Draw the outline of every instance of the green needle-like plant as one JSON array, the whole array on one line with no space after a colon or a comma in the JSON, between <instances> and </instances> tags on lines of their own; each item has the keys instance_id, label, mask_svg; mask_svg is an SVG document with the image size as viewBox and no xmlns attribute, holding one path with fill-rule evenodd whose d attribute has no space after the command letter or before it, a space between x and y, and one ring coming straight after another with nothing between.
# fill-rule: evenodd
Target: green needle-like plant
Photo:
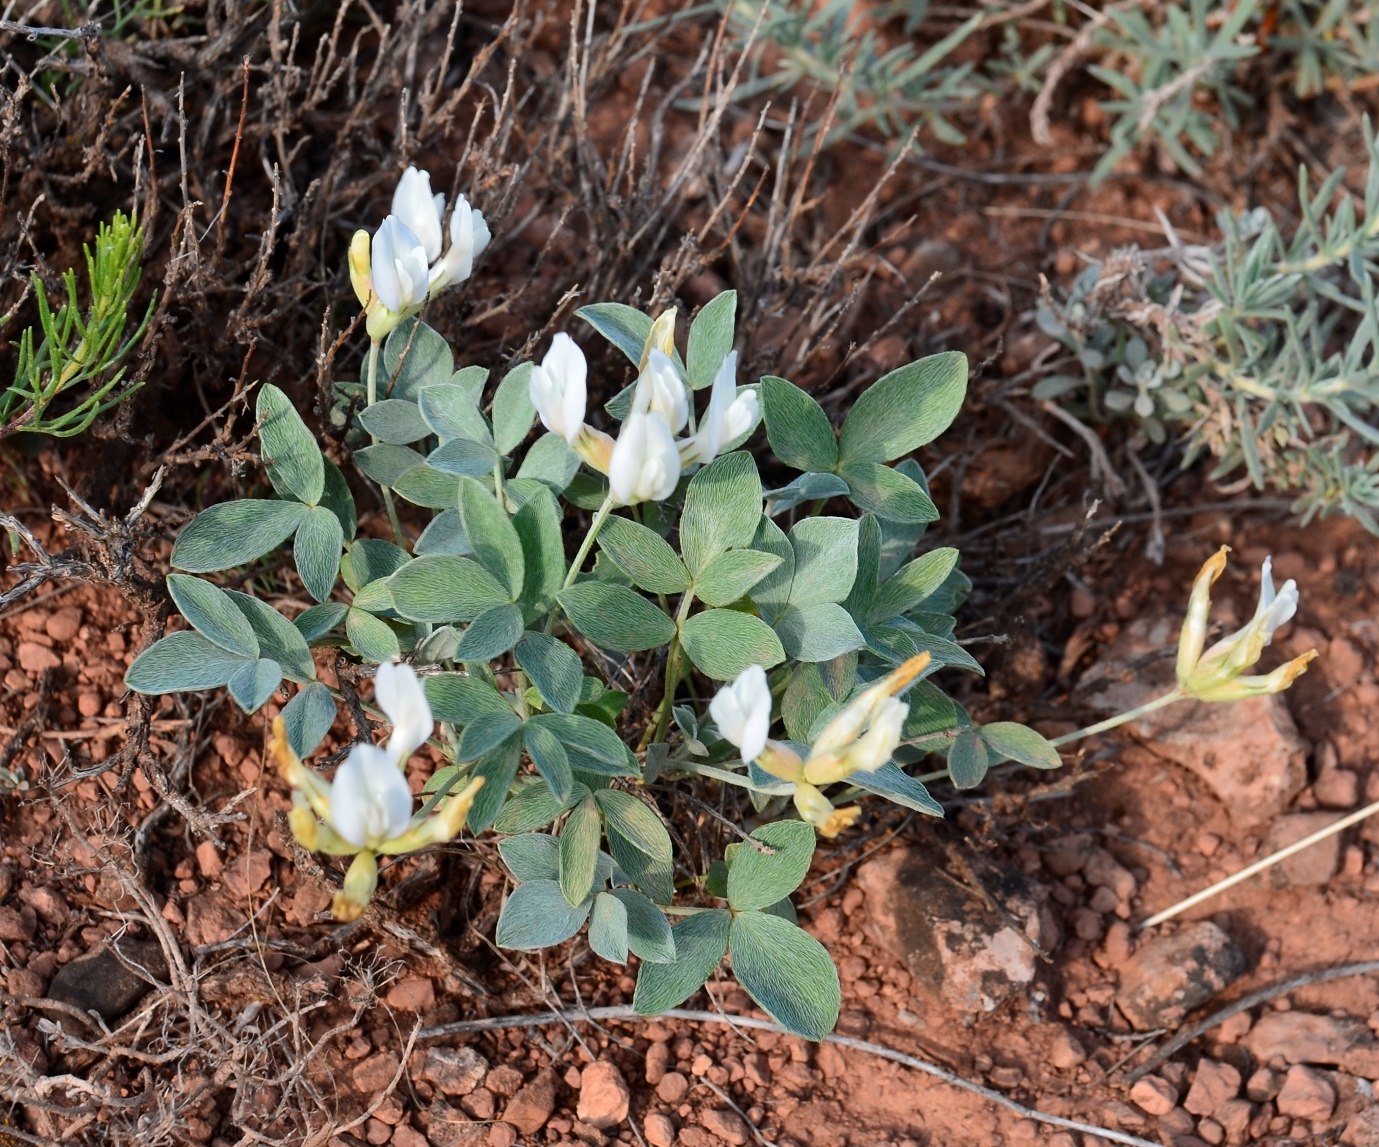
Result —
<instances>
[{"instance_id":1,"label":"green needle-like plant","mask_svg":"<svg viewBox=\"0 0 1379 1147\"><path fill-rule=\"evenodd\" d=\"M124 363L147 329L157 301L152 298L139 323L131 330L130 305L141 280L144 236L134 219L117 211L111 222L100 226L94 249L84 244L87 272L86 306L82 306L75 269L62 275L66 298L56 311L37 272L31 280L40 322L20 333L15 379L0 397L0 440L21 431L63 437L81 434L102 414L130 397L143 383L128 379Z\"/></svg>"}]
</instances>

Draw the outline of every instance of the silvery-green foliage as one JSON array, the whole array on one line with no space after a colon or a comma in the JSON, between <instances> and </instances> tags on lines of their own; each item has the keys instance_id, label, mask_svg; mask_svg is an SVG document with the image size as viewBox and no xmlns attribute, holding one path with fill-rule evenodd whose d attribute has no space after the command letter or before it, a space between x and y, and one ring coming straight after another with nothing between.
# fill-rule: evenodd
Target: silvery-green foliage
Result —
<instances>
[{"instance_id":1,"label":"silvery-green foliage","mask_svg":"<svg viewBox=\"0 0 1379 1147\"><path fill-rule=\"evenodd\" d=\"M953 615L969 588L953 548L922 546L925 527L938 516L921 467L909 456L948 428L965 397L968 364L960 353L936 354L895 370L862 391L837 428L812 396L782 377L763 377L742 410L760 411L765 433L754 440L798 476L779 489L764 489L748 428L704 465L689 463L669 498L616 509L604 481L559 434L535 433L529 362L491 379L485 368L457 366L443 338L415 319L395 328L379 351L376 402L356 414L363 436L351 463L364 476L432 516L423 533L405 544L359 535L351 490L280 389L265 385L257 401L260 448L272 494L213 505L185 526L173 550L167 589L189 628L166 635L140 654L125 677L131 689L154 694L225 686L246 713L285 693L284 735L303 758L329 734L337 708L331 690L318 680L313 650L339 650L368 665L405 657L418 667L447 762L426 784L426 814L457 785L484 778L468 819L473 831L492 830L515 885L497 924L497 943L522 950L552 946L586 929L590 947L611 961L641 960L635 1005L648 1012L675 1006L713 976L726 953L742 986L789 1030L820 1039L838 1016L839 983L826 951L795 925L788 898L805 877L816 842L812 824L778 819L788 798L775 778L738 758L697 700L750 665L766 669L787 736L804 745L864 686L923 653L931 672L981 669L953 639ZM977 728L932 679L912 688L901 748L877 769L848 779L859 789L933 816L943 811L906 768L929 755L977 745L981 768L965 750L952 757L955 781L975 784L989 762L1007 758L1043 767L1058 763L1048 741L1016 725ZM690 871L676 851L660 798L693 776L746 789L765 822L705 874ZM672 358L690 398L711 388L732 402L747 392L715 382L733 350L736 296L728 291L702 308ZM288 559L314 604L289 619L263 599L219 585L207 575ZM666 325L621 304L595 304L579 315L638 367ZM609 667L634 657L665 668L665 697L630 708ZM630 415L630 391L607 403L610 430ZM589 520L580 507L598 512L576 569L569 554ZM699 886L694 905L676 905L677 889Z\"/></svg>"},{"instance_id":2,"label":"silvery-green foliage","mask_svg":"<svg viewBox=\"0 0 1379 1147\"><path fill-rule=\"evenodd\" d=\"M1207 248L1174 244L1164 251L1123 250L1088 268L1062 297L1046 291L1037 314L1040 327L1072 353L1072 360L1037 384L1035 396L1064 402L1093 420L1119 415L1134 418L1154 443L1175 435L1185 448L1185 465L1205 454L1217 460L1211 476L1226 481L1243 475L1258 488L1271 487L1292 495L1302 517L1339 510L1379 533L1379 314L1374 287L1379 247L1379 148L1366 121L1369 168L1362 201L1342 187L1343 170L1334 172L1315 190L1305 168L1299 173L1299 224L1289 232L1264 209L1218 215L1219 240Z\"/></svg>"}]
</instances>

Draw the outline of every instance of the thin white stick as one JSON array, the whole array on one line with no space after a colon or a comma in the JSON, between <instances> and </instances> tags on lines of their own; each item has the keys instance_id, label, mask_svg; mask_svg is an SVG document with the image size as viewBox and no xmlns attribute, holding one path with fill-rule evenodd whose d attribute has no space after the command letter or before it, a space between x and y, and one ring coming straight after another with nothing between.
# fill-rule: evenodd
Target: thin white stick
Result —
<instances>
[{"instance_id":1,"label":"thin white stick","mask_svg":"<svg viewBox=\"0 0 1379 1147\"><path fill-rule=\"evenodd\" d=\"M1159 924L1235 885L1267 869L1318 842L1347 828L1379 811L1379 800L1346 816L1300 840L1279 850L1144 921L1139 928L1146 929Z\"/></svg>"}]
</instances>

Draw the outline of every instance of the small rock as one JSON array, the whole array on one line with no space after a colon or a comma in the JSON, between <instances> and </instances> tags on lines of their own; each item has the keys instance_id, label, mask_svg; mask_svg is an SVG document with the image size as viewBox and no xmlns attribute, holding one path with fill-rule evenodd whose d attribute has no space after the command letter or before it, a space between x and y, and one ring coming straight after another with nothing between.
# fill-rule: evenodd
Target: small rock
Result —
<instances>
[{"instance_id":1,"label":"small rock","mask_svg":"<svg viewBox=\"0 0 1379 1147\"><path fill-rule=\"evenodd\" d=\"M600 1059L583 1070L580 1084L577 1114L579 1120L601 1130L605 1130L623 1123L627 1118L630 1099L629 1088L617 1067L610 1061Z\"/></svg>"},{"instance_id":2,"label":"small rock","mask_svg":"<svg viewBox=\"0 0 1379 1147\"><path fill-rule=\"evenodd\" d=\"M37 926L37 915L33 909L27 905L18 909L6 906L0 906L0 941L15 943L25 943L33 939Z\"/></svg>"},{"instance_id":3,"label":"small rock","mask_svg":"<svg viewBox=\"0 0 1379 1147\"><path fill-rule=\"evenodd\" d=\"M1251 1074L1245 1085L1245 1093L1248 1099L1257 1103L1265 1103L1272 1100L1277 1094L1281 1085L1281 1079L1278 1073L1268 1068L1259 1068Z\"/></svg>"},{"instance_id":4,"label":"small rock","mask_svg":"<svg viewBox=\"0 0 1379 1147\"><path fill-rule=\"evenodd\" d=\"M1176 1027L1192 1009L1212 998L1247 970L1247 961L1241 949L1215 924L1205 920L1188 926L1177 933L1143 944L1125 964L1115 1002L1134 1028L1141 1031L1162 1027Z\"/></svg>"},{"instance_id":5,"label":"small rock","mask_svg":"<svg viewBox=\"0 0 1379 1147\"><path fill-rule=\"evenodd\" d=\"M1173 1110L1177 1103L1178 1097L1177 1089L1167 1081L1159 1077L1151 1075L1142 1078L1133 1085L1130 1091L1130 1099L1147 1114L1154 1116L1162 1116Z\"/></svg>"},{"instance_id":6,"label":"small rock","mask_svg":"<svg viewBox=\"0 0 1379 1147\"><path fill-rule=\"evenodd\" d=\"M42 976L27 968L14 968L7 973L5 978L6 988L10 995L17 997L42 998L44 991L44 981Z\"/></svg>"},{"instance_id":7,"label":"small rock","mask_svg":"<svg viewBox=\"0 0 1379 1147\"><path fill-rule=\"evenodd\" d=\"M1183 1104L1187 1111L1200 1116L1211 1116L1226 1102L1238 1096L1242 1082L1240 1071L1230 1064L1203 1058L1199 1065Z\"/></svg>"},{"instance_id":8,"label":"small rock","mask_svg":"<svg viewBox=\"0 0 1379 1147\"><path fill-rule=\"evenodd\" d=\"M443 1094L449 1096L465 1096L474 1091L484 1079L489 1067L488 1061L481 1054L466 1046L452 1048L432 1047L427 1049L420 1073L422 1079L432 1084Z\"/></svg>"},{"instance_id":9,"label":"small rock","mask_svg":"<svg viewBox=\"0 0 1379 1147\"><path fill-rule=\"evenodd\" d=\"M1371 1041L1370 1032L1363 1023L1353 1020L1290 1010L1285 1012L1268 1012L1257 1022L1242 1043L1259 1062L1266 1063L1278 1057L1290 1064L1298 1063L1340 1065L1354 1046Z\"/></svg>"},{"instance_id":10,"label":"small rock","mask_svg":"<svg viewBox=\"0 0 1379 1147\"><path fill-rule=\"evenodd\" d=\"M661 1113L657 1112L648 1114L645 1118L643 1129L644 1135L650 1147L673 1147L675 1139L675 1125L669 1117Z\"/></svg>"},{"instance_id":11,"label":"small rock","mask_svg":"<svg viewBox=\"0 0 1379 1147\"><path fill-rule=\"evenodd\" d=\"M1379 1147L1379 1105L1372 1105L1353 1116L1347 1123L1342 1133L1340 1141L1346 1147Z\"/></svg>"},{"instance_id":12,"label":"small rock","mask_svg":"<svg viewBox=\"0 0 1379 1147\"><path fill-rule=\"evenodd\" d=\"M82 614L80 608L69 606L58 610L49 616L44 627L47 634L54 642L67 643L77 636L82 622Z\"/></svg>"},{"instance_id":13,"label":"small rock","mask_svg":"<svg viewBox=\"0 0 1379 1147\"><path fill-rule=\"evenodd\" d=\"M687 1078L679 1072L668 1072L661 1079L656 1087L656 1094L664 1102L668 1104L677 1104L688 1094L689 1086Z\"/></svg>"},{"instance_id":14,"label":"small rock","mask_svg":"<svg viewBox=\"0 0 1379 1147\"><path fill-rule=\"evenodd\" d=\"M17 659L22 669L31 674L35 674L59 667L62 663L50 648L32 641L20 642L17 651Z\"/></svg>"},{"instance_id":15,"label":"small rock","mask_svg":"<svg viewBox=\"0 0 1379 1147\"><path fill-rule=\"evenodd\" d=\"M223 871L223 862L219 851L211 840L203 840L197 846L195 854L199 871L204 878L211 880L218 879Z\"/></svg>"},{"instance_id":16,"label":"small rock","mask_svg":"<svg viewBox=\"0 0 1379 1147\"><path fill-rule=\"evenodd\" d=\"M154 981L165 981L169 975L166 960L160 944L123 938L95 953L72 961L58 970L49 987L49 998L68 1004L83 1011L94 1010L108 1022L113 1022L130 1010L154 985L126 966L112 948L116 946L129 962L147 970Z\"/></svg>"},{"instance_id":17,"label":"small rock","mask_svg":"<svg viewBox=\"0 0 1379 1147\"><path fill-rule=\"evenodd\" d=\"M1094 849L1081 873L1090 885L1109 888L1119 902L1128 903L1137 891L1137 883L1133 875L1107 851L1103 849Z\"/></svg>"},{"instance_id":18,"label":"small rock","mask_svg":"<svg viewBox=\"0 0 1379 1147\"><path fill-rule=\"evenodd\" d=\"M1227 1139L1232 1142L1243 1142L1253 1113L1252 1104L1247 1100L1238 1098L1229 1100L1218 1108L1214 1115L1215 1120L1221 1125Z\"/></svg>"},{"instance_id":19,"label":"small rock","mask_svg":"<svg viewBox=\"0 0 1379 1147\"><path fill-rule=\"evenodd\" d=\"M552 1072L546 1069L518 1091L508 1103L502 1115L503 1120L514 1125L523 1135L532 1136L543 1127L554 1111L556 1095L556 1082Z\"/></svg>"},{"instance_id":20,"label":"small rock","mask_svg":"<svg viewBox=\"0 0 1379 1147\"><path fill-rule=\"evenodd\" d=\"M508 1064L502 1064L492 1070L485 1081L488 1089L497 1095L504 1097L512 1097L523 1084L523 1078L520 1072Z\"/></svg>"},{"instance_id":21,"label":"small rock","mask_svg":"<svg viewBox=\"0 0 1379 1147\"><path fill-rule=\"evenodd\" d=\"M408 1125L402 1123L393 1129L391 1140L391 1147L428 1147L428 1142L422 1134Z\"/></svg>"},{"instance_id":22,"label":"small rock","mask_svg":"<svg viewBox=\"0 0 1379 1147\"><path fill-rule=\"evenodd\" d=\"M1336 1090L1322 1073L1301 1065L1295 1065L1288 1070L1282 1087L1275 1102L1280 1114L1315 1122L1321 1122L1330 1118L1336 1104Z\"/></svg>"},{"instance_id":23,"label":"small rock","mask_svg":"<svg viewBox=\"0 0 1379 1147\"><path fill-rule=\"evenodd\" d=\"M861 866L856 876L868 904L867 924L879 944L902 960L916 980L953 1007L965 1012L994 1010L1004 1000L1021 991L1034 979L1037 969L1035 945L1047 949L1055 943L1051 920L1043 911L1039 890L1015 870L986 890L1006 911L999 911L990 900L948 878L927 849L891 849ZM1011 923L1018 920L1023 935Z\"/></svg>"},{"instance_id":24,"label":"small rock","mask_svg":"<svg viewBox=\"0 0 1379 1147\"><path fill-rule=\"evenodd\" d=\"M1333 834L1274 865L1269 871L1269 879L1274 887L1314 887L1326 885L1336 872L1340 858L1341 834ZM1261 854L1267 855L1293 844L1334 822L1338 818L1332 813L1295 813L1279 817L1265 838Z\"/></svg>"},{"instance_id":25,"label":"small rock","mask_svg":"<svg viewBox=\"0 0 1379 1147\"><path fill-rule=\"evenodd\" d=\"M397 982L387 993L386 1003L397 1010L418 1013L425 1012L435 1007L436 999L433 982L427 977L408 977Z\"/></svg>"},{"instance_id":26,"label":"small rock","mask_svg":"<svg viewBox=\"0 0 1379 1147\"><path fill-rule=\"evenodd\" d=\"M497 1101L495 1095L488 1087L481 1086L476 1088L462 1099L461 1105L468 1114L476 1120L486 1122L493 1121L497 1111Z\"/></svg>"},{"instance_id":27,"label":"small rock","mask_svg":"<svg viewBox=\"0 0 1379 1147\"><path fill-rule=\"evenodd\" d=\"M380 1052L369 1056L358 1063L351 1072L351 1078L354 1084L361 1092L372 1094L383 1090L391 1083L397 1072L400 1064L398 1056L390 1052Z\"/></svg>"},{"instance_id":28,"label":"small rock","mask_svg":"<svg viewBox=\"0 0 1379 1147\"><path fill-rule=\"evenodd\" d=\"M728 1144L732 1147L744 1147L750 1140L750 1133L745 1123L736 1113L726 1109L708 1109L700 1115L702 1126L717 1138L719 1142Z\"/></svg>"},{"instance_id":29,"label":"small rock","mask_svg":"<svg viewBox=\"0 0 1379 1147\"><path fill-rule=\"evenodd\" d=\"M194 946L201 947L217 944L232 937L245 923L245 914L236 908L232 897L221 891L206 891L190 897L185 904L187 937Z\"/></svg>"},{"instance_id":30,"label":"small rock","mask_svg":"<svg viewBox=\"0 0 1379 1147\"><path fill-rule=\"evenodd\" d=\"M1359 778L1354 771L1337 768L1322 773L1313 785L1313 792L1319 804L1326 808L1342 810L1351 809L1356 805L1359 795Z\"/></svg>"},{"instance_id":31,"label":"small rock","mask_svg":"<svg viewBox=\"0 0 1379 1147\"><path fill-rule=\"evenodd\" d=\"M492 1125L489 1129L487 1139L487 1147L517 1147L519 1133L518 1129L508 1122L499 1122Z\"/></svg>"},{"instance_id":32,"label":"small rock","mask_svg":"<svg viewBox=\"0 0 1379 1147\"><path fill-rule=\"evenodd\" d=\"M671 1052L667 1042L658 1041L650 1044L645 1055L645 1079L647 1083L653 1086L657 1085L668 1069L671 1061Z\"/></svg>"},{"instance_id":33,"label":"small rock","mask_svg":"<svg viewBox=\"0 0 1379 1147\"><path fill-rule=\"evenodd\" d=\"M104 706L104 701L99 694L90 691L79 693L77 701L78 711L83 718L90 718L99 715Z\"/></svg>"},{"instance_id":34,"label":"small rock","mask_svg":"<svg viewBox=\"0 0 1379 1147\"><path fill-rule=\"evenodd\" d=\"M1086 1061L1087 1055L1085 1048L1066 1028L1058 1028L1049 1049L1049 1060L1057 1070L1068 1071Z\"/></svg>"}]
</instances>

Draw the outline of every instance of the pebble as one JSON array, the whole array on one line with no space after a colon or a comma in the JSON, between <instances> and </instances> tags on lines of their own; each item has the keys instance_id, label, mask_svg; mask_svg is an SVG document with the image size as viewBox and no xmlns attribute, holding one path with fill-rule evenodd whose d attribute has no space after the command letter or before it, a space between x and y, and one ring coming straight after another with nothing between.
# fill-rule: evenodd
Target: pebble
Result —
<instances>
[{"instance_id":1,"label":"pebble","mask_svg":"<svg viewBox=\"0 0 1379 1147\"><path fill-rule=\"evenodd\" d=\"M498 1122L490 1126L487 1138L487 1147L516 1147L519 1141L519 1130L511 1124L506 1122Z\"/></svg>"},{"instance_id":2,"label":"pebble","mask_svg":"<svg viewBox=\"0 0 1379 1147\"><path fill-rule=\"evenodd\" d=\"M728 1144L732 1147L743 1147L750 1142L750 1133L744 1121L736 1113L726 1109L708 1109L701 1114L701 1122L705 1130L717 1137L720 1142Z\"/></svg>"},{"instance_id":3,"label":"pebble","mask_svg":"<svg viewBox=\"0 0 1379 1147\"><path fill-rule=\"evenodd\" d=\"M1178 1096L1177 1089L1167 1081L1157 1076L1151 1075L1142 1078L1133 1085L1130 1091L1130 1099L1147 1114L1154 1116L1164 1116L1177 1105Z\"/></svg>"},{"instance_id":4,"label":"pebble","mask_svg":"<svg viewBox=\"0 0 1379 1147\"><path fill-rule=\"evenodd\" d=\"M82 717L89 718L99 715L103 707L103 701L100 695L92 692L84 692L79 695L77 703L78 710Z\"/></svg>"},{"instance_id":5,"label":"pebble","mask_svg":"<svg viewBox=\"0 0 1379 1147\"><path fill-rule=\"evenodd\" d=\"M1273 866L1267 876L1274 887L1318 887L1328 884L1339 866L1341 834L1333 834ZM1278 817L1264 840L1261 855L1267 855L1294 843L1333 823L1337 818L1333 813L1293 813Z\"/></svg>"},{"instance_id":6,"label":"pebble","mask_svg":"<svg viewBox=\"0 0 1379 1147\"><path fill-rule=\"evenodd\" d=\"M656 1094L664 1102L670 1104L678 1103L688 1094L689 1086L687 1078L679 1072L668 1072L661 1079L656 1087Z\"/></svg>"},{"instance_id":7,"label":"pebble","mask_svg":"<svg viewBox=\"0 0 1379 1147\"><path fill-rule=\"evenodd\" d=\"M19 644L17 652L17 658L22 669L29 673L39 673L59 667L61 662L51 649L32 641L26 641Z\"/></svg>"},{"instance_id":8,"label":"pebble","mask_svg":"<svg viewBox=\"0 0 1379 1147\"><path fill-rule=\"evenodd\" d=\"M1370 1034L1366 1026L1360 1021L1292 1010L1281 1012L1269 1012L1259 1019L1242 1043L1260 1063L1267 1063L1277 1057L1290 1064L1300 1063L1334 1065L1340 1064L1351 1049L1361 1042L1368 1042Z\"/></svg>"},{"instance_id":9,"label":"pebble","mask_svg":"<svg viewBox=\"0 0 1379 1147\"><path fill-rule=\"evenodd\" d=\"M1337 768L1322 773L1313 785L1313 792L1318 803L1325 808L1342 810L1354 808L1359 796L1359 779L1356 773L1350 770Z\"/></svg>"},{"instance_id":10,"label":"pebble","mask_svg":"<svg viewBox=\"0 0 1379 1147\"><path fill-rule=\"evenodd\" d=\"M1134 1028L1141 1031L1175 1026L1185 1018L1187 1012L1211 999L1247 970L1247 961L1239 946L1214 923L1207 920L1190 925L1173 934L1145 943L1125 964L1116 1003Z\"/></svg>"},{"instance_id":11,"label":"pebble","mask_svg":"<svg viewBox=\"0 0 1379 1147\"><path fill-rule=\"evenodd\" d=\"M650 1147L673 1147L676 1133L675 1125L669 1117L659 1112L647 1114L643 1126L643 1133Z\"/></svg>"},{"instance_id":12,"label":"pebble","mask_svg":"<svg viewBox=\"0 0 1379 1147\"><path fill-rule=\"evenodd\" d=\"M371 1094L382 1090L390 1084L397 1072L400 1062L399 1058L391 1052L380 1052L363 1059L352 1069L351 1078L356 1088L362 1092Z\"/></svg>"},{"instance_id":13,"label":"pebble","mask_svg":"<svg viewBox=\"0 0 1379 1147\"><path fill-rule=\"evenodd\" d=\"M82 622L82 615L79 608L70 606L58 610L49 616L44 627L46 633L54 642L67 643L77 636Z\"/></svg>"},{"instance_id":14,"label":"pebble","mask_svg":"<svg viewBox=\"0 0 1379 1147\"><path fill-rule=\"evenodd\" d=\"M1064 1071L1071 1070L1086 1061L1087 1053L1082 1044L1065 1028L1060 1027L1052 1040L1049 1051L1050 1062L1057 1070Z\"/></svg>"},{"instance_id":15,"label":"pebble","mask_svg":"<svg viewBox=\"0 0 1379 1147\"><path fill-rule=\"evenodd\" d=\"M211 840L203 840L197 846L195 854L199 871L204 878L212 880L219 878L223 871L223 863L220 852Z\"/></svg>"},{"instance_id":16,"label":"pebble","mask_svg":"<svg viewBox=\"0 0 1379 1147\"><path fill-rule=\"evenodd\" d=\"M427 1049L420 1073L421 1078L435 1086L442 1094L449 1096L465 1096L473 1092L484 1079L489 1067L488 1061L479 1053L468 1047L461 1046L456 1048L432 1047Z\"/></svg>"},{"instance_id":17,"label":"pebble","mask_svg":"<svg viewBox=\"0 0 1379 1147\"><path fill-rule=\"evenodd\" d=\"M601 1130L619 1125L627 1119L630 1099L629 1087L615 1064L606 1060L599 1060L582 1071L579 1092L577 1114L579 1120Z\"/></svg>"},{"instance_id":18,"label":"pebble","mask_svg":"<svg viewBox=\"0 0 1379 1147\"><path fill-rule=\"evenodd\" d=\"M398 981L388 992L385 1001L389 1006L398 1010L417 1013L428 1011L435 1007L436 999L433 982L427 977L409 977Z\"/></svg>"},{"instance_id":19,"label":"pebble","mask_svg":"<svg viewBox=\"0 0 1379 1147\"><path fill-rule=\"evenodd\" d=\"M504 1121L513 1125L524 1135L532 1136L543 1127L554 1111L556 1095L555 1076L548 1070L542 1072L526 1085L519 1089L507 1105L502 1116Z\"/></svg>"},{"instance_id":20,"label":"pebble","mask_svg":"<svg viewBox=\"0 0 1379 1147\"><path fill-rule=\"evenodd\" d=\"M1336 1091L1328 1079L1320 1072L1302 1065L1295 1065L1288 1070L1275 1103L1280 1114L1317 1123L1330 1118L1336 1103Z\"/></svg>"},{"instance_id":21,"label":"pebble","mask_svg":"<svg viewBox=\"0 0 1379 1147\"><path fill-rule=\"evenodd\" d=\"M1240 1072L1230 1064L1203 1058L1199 1065L1183 1104L1187 1111L1200 1116L1210 1116L1226 1102L1238 1096L1242 1082Z\"/></svg>"},{"instance_id":22,"label":"pebble","mask_svg":"<svg viewBox=\"0 0 1379 1147\"><path fill-rule=\"evenodd\" d=\"M668 1043L658 1041L650 1044L645 1055L645 1081L654 1087L666 1073L669 1068L671 1060L671 1053Z\"/></svg>"},{"instance_id":23,"label":"pebble","mask_svg":"<svg viewBox=\"0 0 1379 1147\"><path fill-rule=\"evenodd\" d=\"M1093 849L1081 873L1089 883L1095 886L1108 888L1114 895L1118 902L1127 903L1132 899L1137 890L1137 883L1133 875L1107 851L1103 849Z\"/></svg>"},{"instance_id":24,"label":"pebble","mask_svg":"<svg viewBox=\"0 0 1379 1147\"><path fill-rule=\"evenodd\" d=\"M1245 1086L1245 1094L1249 1100L1259 1103L1264 1103L1273 1099L1277 1094L1281 1085L1281 1080L1278 1073L1268 1068L1258 1068L1247 1080Z\"/></svg>"}]
</instances>

